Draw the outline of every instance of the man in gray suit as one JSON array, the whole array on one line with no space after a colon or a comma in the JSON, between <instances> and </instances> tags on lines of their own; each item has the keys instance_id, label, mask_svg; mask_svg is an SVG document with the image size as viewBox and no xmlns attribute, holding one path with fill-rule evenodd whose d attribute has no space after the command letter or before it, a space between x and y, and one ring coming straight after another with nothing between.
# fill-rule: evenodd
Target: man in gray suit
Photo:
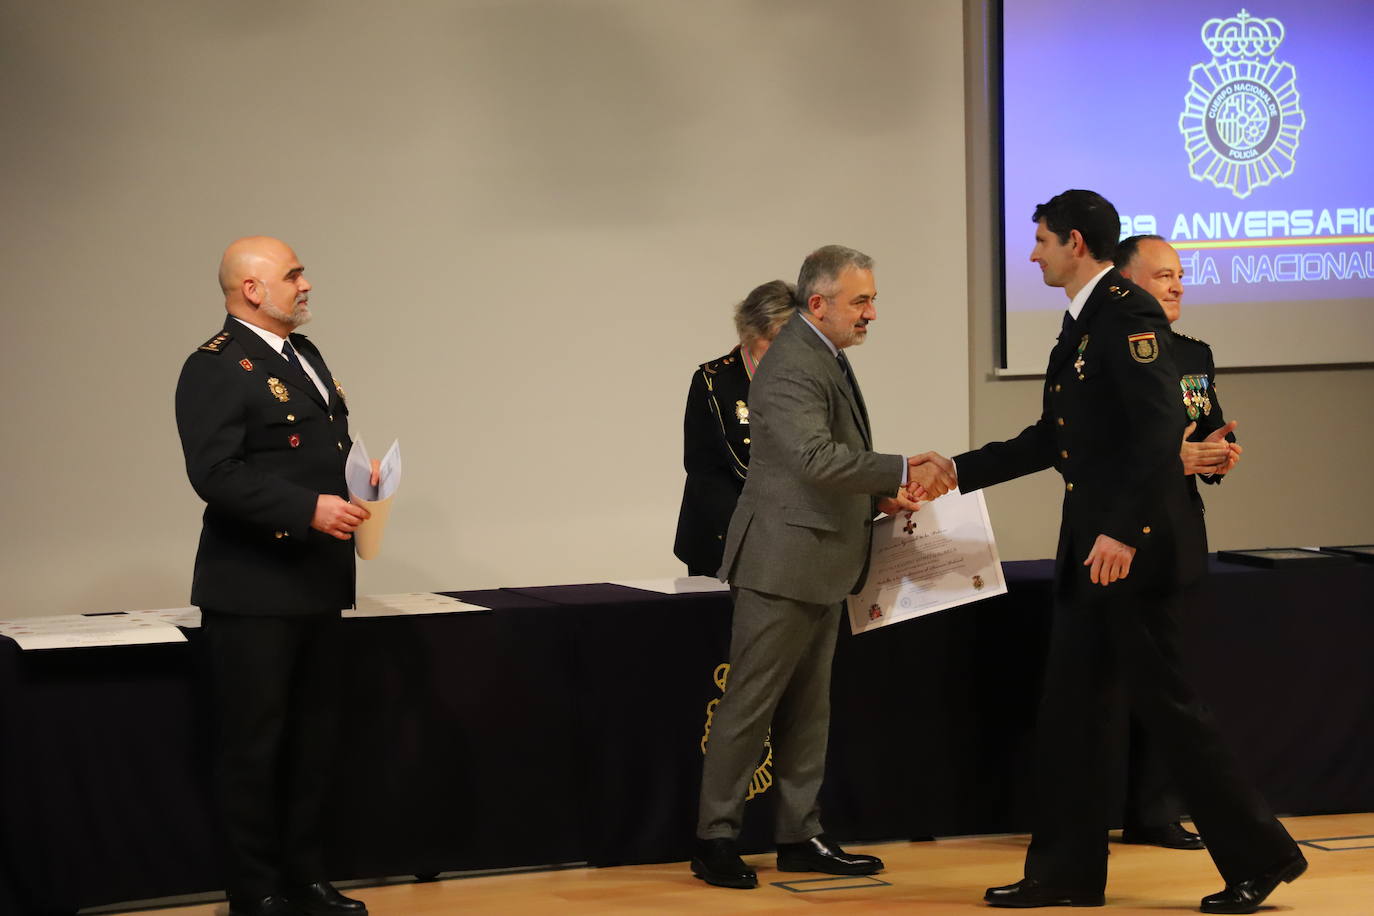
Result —
<instances>
[{"instance_id":1,"label":"man in gray suit","mask_svg":"<svg viewBox=\"0 0 1374 916\"><path fill-rule=\"evenodd\" d=\"M931 453L910 458L873 452L867 410L843 349L862 343L876 314L872 258L852 249L832 245L814 251L803 264L797 286L797 313L782 327L751 383L751 447L750 472L728 529L720 577L730 582L735 599L728 685L713 718L705 759L692 873L711 884L727 887L756 888L757 876L738 855L737 844L748 783L771 725L778 803L775 833L778 869L848 875L874 874L884 866L877 857L848 854L823 834L817 802L827 748L831 662L844 597L861 589L868 570L871 523L876 512L894 513L917 508L903 487L918 484L933 498L954 486L949 461Z\"/></svg>"}]
</instances>

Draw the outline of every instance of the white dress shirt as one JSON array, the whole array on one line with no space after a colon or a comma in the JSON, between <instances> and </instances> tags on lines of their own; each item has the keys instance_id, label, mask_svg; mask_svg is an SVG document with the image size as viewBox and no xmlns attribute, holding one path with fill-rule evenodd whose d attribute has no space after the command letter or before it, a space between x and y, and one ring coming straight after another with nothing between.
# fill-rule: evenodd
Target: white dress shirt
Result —
<instances>
[{"instance_id":1,"label":"white dress shirt","mask_svg":"<svg viewBox=\"0 0 1374 916\"><path fill-rule=\"evenodd\" d=\"M274 333L233 316L234 319L256 334L271 347L281 357L283 364L291 365L282 352L286 339ZM300 355L298 350L297 355L302 367L316 387L325 403L329 402L328 390L309 361Z\"/></svg>"}]
</instances>

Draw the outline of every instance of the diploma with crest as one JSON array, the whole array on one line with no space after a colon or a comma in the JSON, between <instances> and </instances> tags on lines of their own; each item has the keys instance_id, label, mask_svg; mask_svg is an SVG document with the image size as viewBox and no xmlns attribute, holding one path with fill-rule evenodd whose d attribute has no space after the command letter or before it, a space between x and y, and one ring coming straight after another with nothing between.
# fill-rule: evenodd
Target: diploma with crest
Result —
<instances>
[{"instance_id":1,"label":"diploma with crest","mask_svg":"<svg viewBox=\"0 0 1374 916\"><path fill-rule=\"evenodd\" d=\"M965 495L956 490L933 501L921 504L920 511L882 518L873 524L871 562L864 590L847 598L851 632L857 634L1000 594L1007 590L982 490Z\"/></svg>"}]
</instances>

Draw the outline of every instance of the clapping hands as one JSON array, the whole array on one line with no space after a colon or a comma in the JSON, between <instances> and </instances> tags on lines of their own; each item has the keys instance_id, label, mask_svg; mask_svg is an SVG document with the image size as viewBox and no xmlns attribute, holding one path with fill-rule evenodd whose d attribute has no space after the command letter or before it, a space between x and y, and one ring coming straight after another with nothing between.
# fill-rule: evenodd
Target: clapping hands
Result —
<instances>
[{"instance_id":1,"label":"clapping hands","mask_svg":"<svg viewBox=\"0 0 1374 916\"><path fill-rule=\"evenodd\" d=\"M1188 441L1188 437L1195 431L1197 423L1193 422L1185 429L1180 454L1185 474L1205 474L1218 475L1228 473L1239 461L1242 449L1239 444L1226 441L1226 436L1236 428L1237 423L1233 420L1208 435L1205 439L1195 442Z\"/></svg>"}]
</instances>

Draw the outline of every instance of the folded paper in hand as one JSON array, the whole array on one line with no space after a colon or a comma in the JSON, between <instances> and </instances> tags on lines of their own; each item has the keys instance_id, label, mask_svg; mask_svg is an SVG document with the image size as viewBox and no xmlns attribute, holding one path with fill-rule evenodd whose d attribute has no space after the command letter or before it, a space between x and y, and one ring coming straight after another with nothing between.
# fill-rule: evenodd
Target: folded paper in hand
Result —
<instances>
[{"instance_id":1,"label":"folded paper in hand","mask_svg":"<svg viewBox=\"0 0 1374 916\"><path fill-rule=\"evenodd\" d=\"M370 510L371 516L354 531L355 550L360 559L372 559L379 553L392 499L400 485L402 466L398 440L394 441L380 464L379 483L375 487L371 483L371 460L361 438L355 438L346 462L345 475L351 502Z\"/></svg>"}]
</instances>

